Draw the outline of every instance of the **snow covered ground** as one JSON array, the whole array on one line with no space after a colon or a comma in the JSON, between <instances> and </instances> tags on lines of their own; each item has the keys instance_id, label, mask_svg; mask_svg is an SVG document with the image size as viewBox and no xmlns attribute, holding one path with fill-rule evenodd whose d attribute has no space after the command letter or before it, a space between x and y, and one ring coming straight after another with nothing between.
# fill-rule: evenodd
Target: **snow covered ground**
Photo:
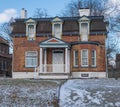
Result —
<instances>
[{"instance_id":1,"label":"snow covered ground","mask_svg":"<svg viewBox=\"0 0 120 107\"><path fill-rule=\"evenodd\" d=\"M69 80L62 85L60 91L60 107L120 107L120 79L116 80L114 79L74 79L72 80L73 79Z\"/></svg>"},{"instance_id":2,"label":"snow covered ground","mask_svg":"<svg viewBox=\"0 0 120 107\"><path fill-rule=\"evenodd\" d=\"M0 107L53 107L53 106L54 105L50 104L54 99L58 98L58 95L59 87L62 81L52 80L29 80L20 79L22 80L16 79L0 79ZM50 105L52 106L48 106L49 105Z\"/></svg>"},{"instance_id":3,"label":"snow covered ground","mask_svg":"<svg viewBox=\"0 0 120 107\"><path fill-rule=\"evenodd\" d=\"M66 82L63 80L40 80L20 79L0 79L0 107L120 107L120 79L117 80L113 79L71 79L66 81ZM55 102L56 100L54 99L59 99L59 105L61 106L54 106L53 101ZM59 88L60 86L60 90L59 92Z\"/></svg>"}]
</instances>

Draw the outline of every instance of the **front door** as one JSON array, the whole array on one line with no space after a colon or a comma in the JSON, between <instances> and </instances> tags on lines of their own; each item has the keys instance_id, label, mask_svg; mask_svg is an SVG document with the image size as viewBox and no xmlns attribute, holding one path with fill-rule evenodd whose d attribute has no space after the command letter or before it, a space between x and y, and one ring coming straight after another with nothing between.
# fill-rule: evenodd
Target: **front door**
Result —
<instances>
[{"instance_id":1,"label":"front door","mask_svg":"<svg viewBox=\"0 0 120 107\"><path fill-rule=\"evenodd\" d=\"M64 72L64 54L62 50L55 50L54 52L53 50L53 55L52 59L53 65L53 72L57 72L55 73L60 72Z\"/></svg>"}]
</instances>

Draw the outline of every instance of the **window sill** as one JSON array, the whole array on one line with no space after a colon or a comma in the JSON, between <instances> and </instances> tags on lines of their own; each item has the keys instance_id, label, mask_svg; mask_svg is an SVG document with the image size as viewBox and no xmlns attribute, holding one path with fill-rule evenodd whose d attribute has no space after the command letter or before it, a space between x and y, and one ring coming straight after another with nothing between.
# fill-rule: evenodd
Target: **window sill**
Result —
<instances>
[{"instance_id":1,"label":"window sill","mask_svg":"<svg viewBox=\"0 0 120 107\"><path fill-rule=\"evenodd\" d=\"M81 68L89 68L89 66L81 66Z\"/></svg>"},{"instance_id":2,"label":"window sill","mask_svg":"<svg viewBox=\"0 0 120 107\"><path fill-rule=\"evenodd\" d=\"M34 67L24 67L27 68L36 68Z\"/></svg>"},{"instance_id":3,"label":"window sill","mask_svg":"<svg viewBox=\"0 0 120 107\"><path fill-rule=\"evenodd\" d=\"M73 66L74 68L78 68L80 66Z\"/></svg>"}]
</instances>

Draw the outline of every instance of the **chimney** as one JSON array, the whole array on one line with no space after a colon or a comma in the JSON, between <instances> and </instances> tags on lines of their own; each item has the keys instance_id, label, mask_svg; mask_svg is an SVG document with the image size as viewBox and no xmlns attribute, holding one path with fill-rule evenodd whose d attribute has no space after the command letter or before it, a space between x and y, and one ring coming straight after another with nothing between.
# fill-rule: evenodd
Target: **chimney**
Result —
<instances>
[{"instance_id":1,"label":"chimney","mask_svg":"<svg viewBox=\"0 0 120 107\"><path fill-rule=\"evenodd\" d=\"M26 11L23 7L21 10L21 18L27 18L27 9Z\"/></svg>"},{"instance_id":2,"label":"chimney","mask_svg":"<svg viewBox=\"0 0 120 107\"><path fill-rule=\"evenodd\" d=\"M81 8L79 10L79 15L81 16L85 16L83 15L88 16L90 15L90 9L86 8L87 9Z\"/></svg>"}]
</instances>

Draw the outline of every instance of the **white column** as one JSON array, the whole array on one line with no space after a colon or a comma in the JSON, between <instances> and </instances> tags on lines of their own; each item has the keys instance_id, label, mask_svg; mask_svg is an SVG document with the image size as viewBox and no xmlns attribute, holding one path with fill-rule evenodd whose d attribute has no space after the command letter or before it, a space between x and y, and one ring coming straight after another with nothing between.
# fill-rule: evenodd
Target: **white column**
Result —
<instances>
[{"instance_id":1,"label":"white column","mask_svg":"<svg viewBox=\"0 0 120 107\"><path fill-rule=\"evenodd\" d=\"M40 72L42 72L43 68L42 70L43 67L42 58L43 54L42 56L43 52L43 50L44 49L40 48Z\"/></svg>"},{"instance_id":2,"label":"white column","mask_svg":"<svg viewBox=\"0 0 120 107\"><path fill-rule=\"evenodd\" d=\"M65 72L68 72L68 48L65 48Z\"/></svg>"},{"instance_id":3,"label":"white column","mask_svg":"<svg viewBox=\"0 0 120 107\"><path fill-rule=\"evenodd\" d=\"M47 53L45 48L44 53L44 72L46 72L47 68Z\"/></svg>"}]
</instances>

